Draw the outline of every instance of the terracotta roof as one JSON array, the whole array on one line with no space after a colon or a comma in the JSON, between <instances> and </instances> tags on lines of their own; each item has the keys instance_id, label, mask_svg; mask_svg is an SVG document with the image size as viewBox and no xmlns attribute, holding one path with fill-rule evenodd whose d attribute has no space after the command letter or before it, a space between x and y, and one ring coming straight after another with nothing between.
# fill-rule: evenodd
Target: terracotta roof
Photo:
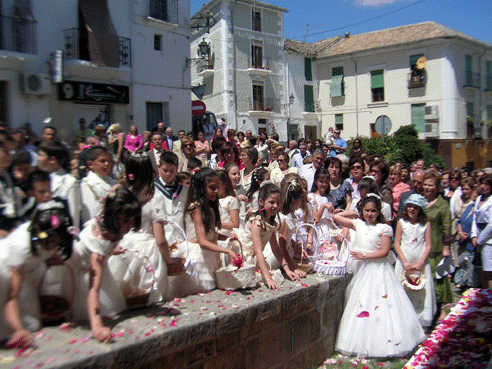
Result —
<instances>
[{"instance_id":1,"label":"terracotta roof","mask_svg":"<svg viewBox=\"0 0 492 369\"><path fill-rule=\"evenodd\" d=\"M336 36L321 40L315 43L311 43L286 39L284 41L284 48L286 52L291 52L313 57L316 57L327 48L333 45L337 42L343 38L340 36Z\"/></svg>"},{"instance_id":2,"label":"terracotta roof","mask_svg":"<svg viewBox=\"0 0 492 369\"><path fill-rule=\"evenodd\" d=\"M321 58L352 53L378 48L410 43L418 41L450 37L458 37L488 47L492 47L492 45L486 43L467 35L432 21L403 26L345 37L330 47L324 49L317 57Z\"/></svg>"}]
</instances>

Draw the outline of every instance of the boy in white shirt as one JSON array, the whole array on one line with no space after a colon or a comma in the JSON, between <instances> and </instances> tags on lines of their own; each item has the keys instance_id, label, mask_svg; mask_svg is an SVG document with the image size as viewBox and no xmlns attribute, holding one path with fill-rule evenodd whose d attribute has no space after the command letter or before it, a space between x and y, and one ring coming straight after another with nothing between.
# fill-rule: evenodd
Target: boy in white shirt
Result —
<instances>
[{"instance_id":1,"label":"boy in white shirt","mask_svg":"<svg viewBox=\"0 0 492 369\"><path fill-rule=\"evenodd\" d=\"M82 179L81 183L82 205L82 220L83 224L96 216L100 212L102 205L102 201L106 196L112 185L116 184L116 181L111 176L113 166L113 162L110 154L106 148L99 146L89 148L86 157L89 170L87 176Z\"/></svg>"},{"instance_id":2,"label":"boy in white shirt","mask_svg":"<svg viewBox=\"0 0 492 369\"><path fill-rule=\"evenodd\" d=\"M80 189L77 179L72 175L63 169L64 165L69 162L70 155L68 151L60 141L44 141L38 148L38 164L39 168L50 173L52 197L58 197L67 201L69 211L73 221L73 225L80 228Z\"/></svg>"}]
</instances>

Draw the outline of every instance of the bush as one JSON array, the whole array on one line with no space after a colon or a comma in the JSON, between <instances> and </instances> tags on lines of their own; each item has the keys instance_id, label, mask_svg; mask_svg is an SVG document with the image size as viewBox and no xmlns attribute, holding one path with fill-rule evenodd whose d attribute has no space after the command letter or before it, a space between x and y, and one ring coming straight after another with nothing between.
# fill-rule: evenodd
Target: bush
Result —
<instances>
[{"instance_id":1,"label":"bush","mask_svg":"<svg viewBox=\"0 0 492 369\"><path fill-rule=\"evenodd\" d=\"M385 136L383 145L383 137L369 138L360 138L362 145L365 149L368 155L381 155L391 163L398 161L404 162L409 165L419 159L423 158L428 166L432 163L437 163L444 167L445 164L441 156L437 155L429 144L418 138L418 132L414 125L407 125L399 128L393 135ZM351 148L353 140L348 141L348 147ZM348 150L346 155L350 155L350 150Z\"/></svg>"}]
</instances>

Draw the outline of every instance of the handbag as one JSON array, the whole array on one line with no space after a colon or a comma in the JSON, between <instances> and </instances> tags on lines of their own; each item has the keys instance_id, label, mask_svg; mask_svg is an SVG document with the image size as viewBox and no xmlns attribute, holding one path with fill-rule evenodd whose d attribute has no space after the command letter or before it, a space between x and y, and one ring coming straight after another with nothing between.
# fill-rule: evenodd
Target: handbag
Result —
<instances>
[{"instance_id":1,"label":"handbag","mask_svg":"<svg viewBox=\"0 0 492 369\"><path fill-rule=\"evenodd\" d=\"M238 268L232 264L228 257L221 258L222 262L222 267L215 271L216 283L218 289L229 290L235 290L255 287L257 285L255 273L256 269L256 265L244 265ZM239 240L232 240L227 241L229 247L234 251L238 250L242 258L244 259L242 244Z\"/></svg>"}]
</instances>

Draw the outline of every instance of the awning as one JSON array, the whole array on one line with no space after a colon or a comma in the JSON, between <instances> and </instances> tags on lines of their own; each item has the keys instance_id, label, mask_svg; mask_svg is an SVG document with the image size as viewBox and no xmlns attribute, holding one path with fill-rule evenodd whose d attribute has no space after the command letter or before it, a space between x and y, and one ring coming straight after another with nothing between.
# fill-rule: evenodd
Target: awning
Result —
<instances>
[{"instance_id":1,"label":"awning","mask_svg":"<svg viewBox=\"0 0 492 369\"><path fill-rule=\"evenodd\" d=\"M330 96L333 97L339 97L343 96L343 75L334 75L336 76L332 76L330 87Z\"/></svg>"},{"instance_id":2,"label":"awning","mask_svg":"<svg viewBox=\"0 0 492 369\"><path fill-rule=\"evenodd\" d=\"M119 42L117 33L110 16L107 0L79 0L80 9L85 26L88 32L88 41L89 45L90 61L97 65L119 68Z\"/></svg>"},{"instance_id":3,"label":"awning","mask_svg":"<svg viewBox=\"0 0 492 369\"><path fill-rule=\"evenodd\" d=\"M378 70L376 71L372 71L371 74L371 88L374 89L379 88L383 88L384 86L384 71L382 70Z\"/></svg>"}]
</instances>

